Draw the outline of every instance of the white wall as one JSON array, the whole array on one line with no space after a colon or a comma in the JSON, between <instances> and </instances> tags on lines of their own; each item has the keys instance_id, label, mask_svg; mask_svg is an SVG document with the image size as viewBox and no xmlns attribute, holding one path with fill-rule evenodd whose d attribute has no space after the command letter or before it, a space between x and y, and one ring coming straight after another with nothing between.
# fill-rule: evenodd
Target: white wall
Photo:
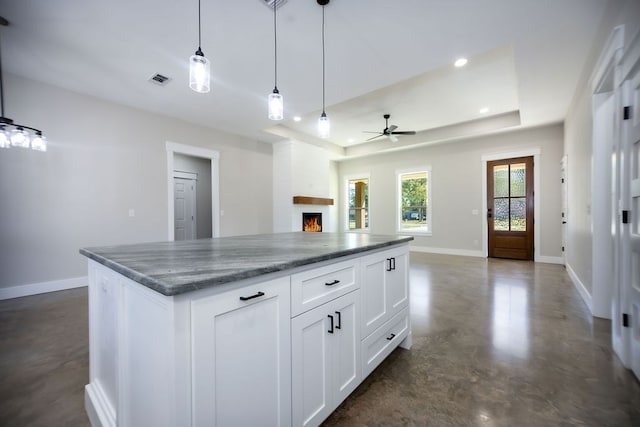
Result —
<instances>
[{"instance_id":1,"label":"white wall","mask_svg":"<svg viewBox=\"0 0 640 427\"><path fill-rule=\"evenodd\" d=\"M166 240L168 221L167 206L166 141L214 149L220 153L220 205L225 214L221 218L221 236L272 232L272 149L270 145L174 119L111 103L6 73L4 81L6 114L18 123L41 128L49 140L48 151L44 153L14 148L0 151L0 265L0 288L86 276L86 259L77 253L80 247ZM135 217L128 217L129 209L135 209Z\"/></svg>"},{"instance_id":2,"label":"white wall","mask_svg":"<svg viewBox=\"0 0 640 427\"><path fill-rule=\"evenodd\" d=\"M591 208L592 196L592 150L593 132L591 79L597 61L607 40L616 26L624 24L624 39L627 44L640 28L640 2L636 0L613 0L610 4L600 27L596 32L591 50L565 121L565 152L568 157L568 191L567 266L573 277L587 293L591 294L593 286L592 277L593 245L600 243L593 240Z\"/></svg>"},{"instance_id":3,"label":"white wall","mask_svg":"<svg viewBox=\"0 0 640 427\"><path fill-rule=\"evenodd\" d=\"M541 257L561 258L561 208L560 165L563 149L563 126L559 124L509 132L371 156L340 162L339 169L341 183L345 175L370 172L370 220L371 234L396 234L396 171L430 165L432 169L432 224L433 232L431 236L416 236L411 246L428 250L482 256L484 248L481 247L486 218L482 210L482 156L536 148L540 148L540 188L535 188L535 201L540 207L540 217L535 219L536 227L540 227ZM341 229L345 227L345 212L340 209ZM479 210L479 215L473 215L472 210Z\"/></svg>"}]
</instances>

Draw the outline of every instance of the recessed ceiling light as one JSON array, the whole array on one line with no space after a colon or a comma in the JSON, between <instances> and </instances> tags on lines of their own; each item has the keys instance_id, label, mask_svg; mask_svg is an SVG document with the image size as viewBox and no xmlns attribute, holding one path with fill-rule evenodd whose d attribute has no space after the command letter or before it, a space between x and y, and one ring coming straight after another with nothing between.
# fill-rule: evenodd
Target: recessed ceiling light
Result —
<instances>
[{"instance_id":1,"label":"recessed ceiling light","mask_svg":"<svg viewBox=\"0 0 640 427\"><path fill-rule=\"evenodd\" d=\"M350 138L346 141L349 143L351 143L355 142L355 139L354 138Z\"/></svg>"},{"instance_id":2,"label":"recessed ceiling light","mask_svg":"<svg viewBox=\"0 0 640 427\"><path fill-rule=\"evenodd\" d=\"M299 116L294 116L293 119L296 123L297 122L301 121L301 117Z\"/></svg>"},{"instance_id":3,"label":"recessed ceiling light","mask_svg":"<svg viewBox=\"0 0 640 427\"><path fill-rule=\"evenodd\" d=\"M457 67L461 67L467 64L468 60L465 58L460 58L456 60L454 64L456 68Z\"/></svg>"},{"instance_id":4,"label":"recessed ceiling light","mask_svg":"<svg viewBox=\"0 0 640 427\"><path fill-rule=\"evenodd\" d=\"M484 114L489 112L489 108L487 107L485 107L481 109L480 108L479 113Z\"/></svg>"}]
</instances>

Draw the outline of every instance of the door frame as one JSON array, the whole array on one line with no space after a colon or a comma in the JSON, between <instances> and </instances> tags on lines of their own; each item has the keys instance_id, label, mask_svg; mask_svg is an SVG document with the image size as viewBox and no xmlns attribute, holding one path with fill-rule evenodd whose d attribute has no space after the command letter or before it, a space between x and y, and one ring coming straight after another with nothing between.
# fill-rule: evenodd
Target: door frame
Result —
<instances>
[{"instance_id":1,"label":"door frame","mask_svg":"<svg viewBox=\"0 0 640 427\"><path fill-rule=\"evenodd\" d=\"M209 159L211 163L211 189L212 193L211 197L212 237L220 237L220 213L219 190L219 160L220 156L219 152L214 150L167 141L166 143L167 159L167 175L168 213L168 240L173 241L175 237L174 232L174 191L173 187L174 169L174 154L176 153Z\"/></svg>"},{"instance_id":2,"label":"door frame","mask_svg":"<svg viewBox=\"0 0 640 427\"><path fill-rule=\"evenodd\" d=\"M534 220L540 218L540 196L541 192L540 185L540 159L541 147L535 147L526 149L514 151L485 154L481 155L482 169L482 211L484 216L482 220L483 228L482 249L484 258L488 257L488 244L487 197L488 193L487 184L487 163L490 161L532 156L534 161ZM558 263L556 257L540 257L540 226L538 222L538 226L534 227L534 262L541 262Z\"/></svg>"}]
</instances>

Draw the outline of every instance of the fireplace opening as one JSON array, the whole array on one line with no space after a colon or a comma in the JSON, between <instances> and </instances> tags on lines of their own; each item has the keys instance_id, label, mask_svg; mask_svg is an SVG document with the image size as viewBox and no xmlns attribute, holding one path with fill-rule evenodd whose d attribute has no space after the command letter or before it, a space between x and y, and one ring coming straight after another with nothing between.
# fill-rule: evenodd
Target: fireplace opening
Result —
<instances>
[{"instance_id":1,"label":"fireplace opening","mask_svg":"<svg viewBox=\"0 0 640 427\"><path fill-rule=\"evenodd\" d=\"M322 232L322 213L302 213L302 231L309 232Z\"/></svg>"}]
</instances>

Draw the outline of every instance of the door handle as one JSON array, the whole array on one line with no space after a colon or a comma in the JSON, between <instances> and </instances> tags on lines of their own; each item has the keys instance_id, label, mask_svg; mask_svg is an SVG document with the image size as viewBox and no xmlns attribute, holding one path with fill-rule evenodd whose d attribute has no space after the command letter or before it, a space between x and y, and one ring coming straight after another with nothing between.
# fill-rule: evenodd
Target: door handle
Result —
<instances>
[{"instance_id":1,"label":"door handle","mask_svg":"<svg viewBox=\"0 0 640 427\"><path fill-rule=\"evenodd\" d=\"M332 315L328 315L328 316L330 319L330 326L331 324L329 331L328 329L328 333L334 334L334 317Z\"/></svg>"},{"instance_id":2,"label":"door handle","mask_svg":"<svg viewBox=\"0 0 640 427\"><path fill-rule=\"evenodd\" d=\"M335 312L335 313L337 316L337 325L334 327L337 329L341 329L341 313L338 311Z\"/></svg>"},{"instance_id":3,"label":"door handle","mask_svg":"<svg viewBox=\"0 0 640 427\"><path fill-rule=\"evenodd\" d=\"M257 292L256 294L247 297L245 296L241 296L239 300L246 301L266 295L263 293L265 292Z\"/></svg>"},{"instance_id":4,"label":"door handle","mask_svg":"<svg viewBox=\"0 0 640 427\"><path fill-rule=\"evenodd\" d=\"M337 280L335 280L331 282L325 283L326 286L332 286L336 284L340 283L340 281L336 279Z\"/></svg>"},{"instance_id":5,"label":"door handle","mask_svg":"<svg viewBox=\"0 0 640 427\"><path fill-rule=\"evenodd\" d=\"M390 336L386 338L387 340L391 341L396 335L392 333L391 335L390 333Z\"/></svg>"},{"instance_id":6,"label":"door handle","mask_svg":"<svg viewBox=\"0 0 640 427\"><path fill-rule=\"evenodd\" d=\"M386 271L391 271L392 269L391 264L392 266L391 262L391 258L387 258L387 266Z\"/></svg>"}]
</instances>

